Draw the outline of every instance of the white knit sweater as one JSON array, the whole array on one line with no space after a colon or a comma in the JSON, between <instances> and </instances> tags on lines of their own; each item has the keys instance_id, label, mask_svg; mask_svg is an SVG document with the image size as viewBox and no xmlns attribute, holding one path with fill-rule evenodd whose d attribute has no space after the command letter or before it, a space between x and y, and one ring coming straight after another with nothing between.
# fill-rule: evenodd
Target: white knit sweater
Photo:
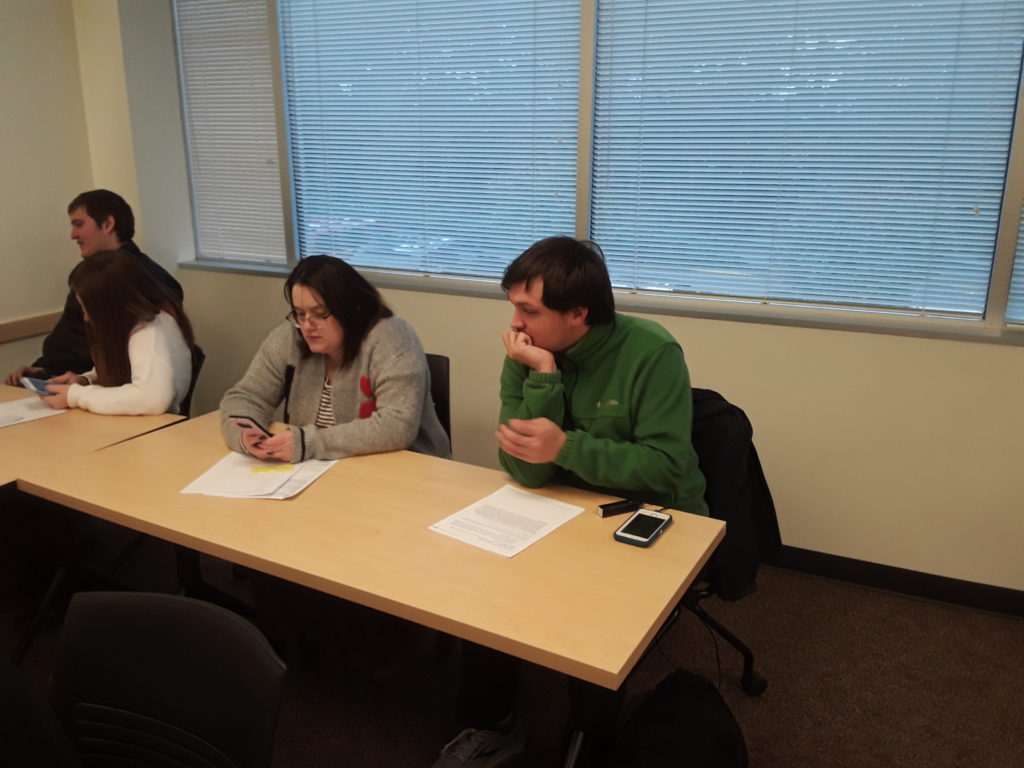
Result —
<instances>
[{"instance_id":1,"label":"white knit sweater","mask_svg":"<svg viewBox=\"0 0 1024 768\"><path fill-rule=\"evenodd\" d=\"M128 351L131 367L131 381L123 385L110 387L74 384L69 387L67 394L69 406L102 414L127 415L158 414L168 412L176 412L190 384L192 360L191 351L175 319L166 312L161 312L153 321L138 325L129 336ZM91 382L96 382L97 372L93 369L83 374Z\"/></svg>"}]
</instances>

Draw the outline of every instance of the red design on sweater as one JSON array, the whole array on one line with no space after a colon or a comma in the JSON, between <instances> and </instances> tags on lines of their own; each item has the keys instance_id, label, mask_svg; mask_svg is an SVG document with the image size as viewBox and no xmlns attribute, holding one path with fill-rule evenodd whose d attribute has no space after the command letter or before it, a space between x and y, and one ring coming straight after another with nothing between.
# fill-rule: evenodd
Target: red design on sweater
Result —
<instances>
[{"instance_id":1,"label":"red design on sweater","mask_svg":"<svg viewBox=\"0 0 1024 768\"><path fill-rule=\"evenodd\" d=\"M360 404L359 411L359 415L360 419L365 419L370 417L376 410L376 401L370 380L365 376L361 376L359 386L361 393L368 399Z\"/></svg>"}]
</instances>

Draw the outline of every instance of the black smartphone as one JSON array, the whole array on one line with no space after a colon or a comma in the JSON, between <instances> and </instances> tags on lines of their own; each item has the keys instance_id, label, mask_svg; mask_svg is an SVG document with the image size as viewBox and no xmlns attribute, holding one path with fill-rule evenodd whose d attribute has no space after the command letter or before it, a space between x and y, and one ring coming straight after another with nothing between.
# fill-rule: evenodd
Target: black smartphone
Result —
<instances>
[{"instance_id":1,"label":"black smartphone","mask_svg":"<svg viewBox=\"0 0 1024 768\"><path fill-rule=\"evenodd\" d=\"M245 433L256 433L266 438L271 436L271 432L254 419L250 417L229 415L229 420L241 429Z\"/></svg>"}]
</instances>

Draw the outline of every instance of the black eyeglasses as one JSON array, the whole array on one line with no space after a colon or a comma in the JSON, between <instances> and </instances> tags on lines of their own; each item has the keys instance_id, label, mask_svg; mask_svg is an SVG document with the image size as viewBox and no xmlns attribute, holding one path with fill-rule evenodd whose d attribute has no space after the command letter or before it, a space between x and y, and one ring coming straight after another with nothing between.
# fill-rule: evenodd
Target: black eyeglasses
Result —
<instances>
[{"instance_id":1,"label":"black eyeglasses","mask_svg":"<svg viewBox=\"0 0 1024 768\"><path fill-rule=\"evenodd\" d=\"M293 310L286 315L286 319L296 328L300 329L305 322L314 326L321 326L332 317L331 312L321 312L309 313Z\"/></svg>"}]
</instances>

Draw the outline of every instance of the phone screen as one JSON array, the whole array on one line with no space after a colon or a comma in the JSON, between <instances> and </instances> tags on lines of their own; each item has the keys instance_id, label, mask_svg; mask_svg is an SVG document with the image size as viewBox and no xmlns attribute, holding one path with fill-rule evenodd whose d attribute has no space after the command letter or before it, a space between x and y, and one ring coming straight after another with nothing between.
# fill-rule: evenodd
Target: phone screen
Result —
<instances>
[{"instance_id":1,"label":"phone screen","mask_svg":"<svg viewBox=\"0 0 1024 768\"><path fill-rule=\"evenodd\" d=\"M651 537L661 526L665 524L666 520L661 518L649 515L639 514L631 519L620 531L621 533L646 539Z\"/></svg>"},{"instance_id":2,"label":"phone screen","mask_svg":"<svg viewBox=\"0 0 1024 768\"><path fill-rule=\"evenodd\" d=\"M55 394L46 390L48 382L45 380L27 377L21 377L21 382L25 388L37 394L45 396Z\"/></svg>"}]
</instances>

